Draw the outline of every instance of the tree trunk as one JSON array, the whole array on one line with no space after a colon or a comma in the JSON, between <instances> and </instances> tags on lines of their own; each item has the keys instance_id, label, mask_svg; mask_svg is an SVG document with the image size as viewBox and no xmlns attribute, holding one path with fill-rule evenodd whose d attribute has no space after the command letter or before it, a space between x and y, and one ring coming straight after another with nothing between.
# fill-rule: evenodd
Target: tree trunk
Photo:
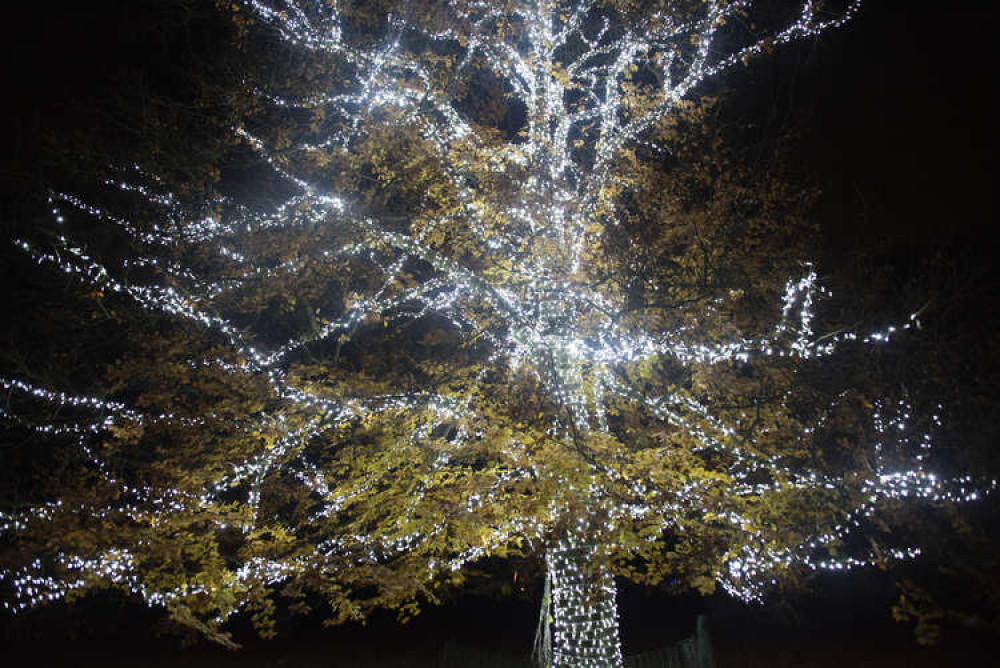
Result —
<instances>
[{"instance_id":1,"label":"tree trunk","mask_svg":"<svg viewBox=\"0 0 1000 668\"><path fill-rule=\"evenodd\" d=\"M570 537L559 541L549 549L546 555L547 572L545 590L533 657L536 664L542 668L622 668L623 662L619 637L619 627L614 578L599 555L596 547L582 541L577 537Z\"/></svg>"}]
</instances>

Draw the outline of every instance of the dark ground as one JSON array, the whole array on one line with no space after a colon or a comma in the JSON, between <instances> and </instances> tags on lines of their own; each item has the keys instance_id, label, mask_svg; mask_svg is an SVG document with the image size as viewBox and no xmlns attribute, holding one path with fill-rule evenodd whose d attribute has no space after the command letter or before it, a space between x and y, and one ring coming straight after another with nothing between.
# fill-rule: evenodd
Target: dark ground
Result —
<instances>
[{"instance_id":1,"label":"dark ground","mask_svg":"<svg viewBox=\"0 0 1000 668\"><path fill-rule=\"evenodd\" d=\"M314 618L279 624L279 637L270 641L255 639L238 625L234 636L245 645L240 651L225 650L200 641L186 648L177 635L154 633L155 615L110 599L86 601L69 614L58 606L4 623L2 630L3 655L10 664L64 668L123 668L132 666L202 668L326 667L331 668L440 668L445 646L512 656L529 654L537 615L537 602L527 598L519 600L469 597L442 608L430 609L408 625L400 626L389 615L372 620L369 626L322 629ZM644 595L638 588L624 587L618 598L623 615L623 639L626 655L663 647L691 633L696 613L706 613L718 668L982 667L997 665L994 639L959 629L949 629L938 646L929 648L917 645L908 629L891 621L888 611L894 591L877 576L861 573L825 584L823 596L787 599L779 605L749 607L719 595L706 599ZM500 663L482 663L468 668L492 668Z\"/></svg>"}]
</instances>

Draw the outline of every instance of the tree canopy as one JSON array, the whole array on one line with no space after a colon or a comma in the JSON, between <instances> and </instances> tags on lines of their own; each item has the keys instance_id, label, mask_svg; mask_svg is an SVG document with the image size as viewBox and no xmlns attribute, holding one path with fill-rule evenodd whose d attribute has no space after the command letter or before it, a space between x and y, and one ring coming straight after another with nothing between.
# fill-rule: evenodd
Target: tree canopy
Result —
<instances>
[{"instance_id":1,"label":"tree canopy","mask_svg":"<svg viewBox=\"0 0 1000 668\"><path fill-rule=\"evenodd\" d=\"M234 79L225 107L236 117L212 168L199 158L113 164L100 184L50 192L51 224L15 239L23 258L75 280L57 311L71 316L70 336L93 347L45 370L12 354L5 361L6 418L13 440L39 448L23 466L59 461L61 468L4 501L6 607L16 610L110 586L136 596L225 643L221 627L236 611L249 610L262 633L270 630L276 590L302 608L318 594L335 622L362 618L378 606L411 615L482 557L545 556L548 583L539 648L545 661L575 666L620 664L613 576L710 592L717 586L750 601L813 570L841 570L914 556L918 547L888 525L903 501L971 500L994 483L935 476L931 446L938 417L866 370L866 359L919 324L918 313L881 326L849 325L811 263L810 191L788 181L778 165L749 161L731 146L710 82L775 47L842 25L858 5L777 8L740 2L248 2L225 5L245 49L256 52L253 75ZM56 340L59 315L49 312L24 333Z\"/></svg>"}]
</instances>

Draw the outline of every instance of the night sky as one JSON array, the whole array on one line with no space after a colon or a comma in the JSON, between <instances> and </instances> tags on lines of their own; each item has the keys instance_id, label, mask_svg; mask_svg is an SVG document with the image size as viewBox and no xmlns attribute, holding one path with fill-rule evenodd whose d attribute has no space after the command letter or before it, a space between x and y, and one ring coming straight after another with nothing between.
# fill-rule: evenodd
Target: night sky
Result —
<instances>
[{"instance_id":1,"label":"night sky","mask_svg":"<svg viewBox=\"0 0 1000 668\"><path fill-rule=\"evenodd\" d=\"M823 190L816 209L824 240L823 268L867 262L890 268L905 280L937 261L962 272L962 285L977 297L948 312L946 317L982 318L971 326L978 332L992 333L1000 284L993 272L996 126L995 13L942 4L871 2L851 25L809 43L785 48L748 70L728 75L726 85L747 99L748 119L765 134L792 131L791 169ZM172 58L177 44L154 21L174 14L149 1L136 6L123 2L76 3L72 9L21 7L4 17L4 124L8 133L0 159L0 203L5 229L30 217L31 194L61 167L49 154L67 133L84 146L101 106L121 77L146 77L146 68ZM860 654L876 662L867 665L988 665L985 653L958 660L958 653L986 646L988 635L955 630L939 650L919 652L905 628L893 626L886 608L895 600L892 586L876 574L861 573L821 582L816 597L795 597L761 608L746 608L722 597L669 599L626 587L622 599L625 653L651 648L684 634L697 612L708 612L720 665L856 665ZM60 645L65 655L50 665L136 665L136 657L161 653L163 665L289 665L355 665L338 647L410 647L415 655L433 657L446 639L509 651L527 651L534 631L537 601L471 598L431 612L407 629L398 630L390 619L375 620L371 628L322 632L311 622L288 627L286 637L268 645L253 640L251 657L225 658L212 649L183 654L174 638L154 639L148 631L149 615L106 601L91 602L73 612L53 607L14 621L0 619L0 635L25 655ZM105 663L109 642L120 649L121 663ZM986 369L988 384L996 370Z\"/></svg>"},{"instance_id":2,"label":"night sky","mask_svg":"<svg viewBox=\"0 0 1000 668\"><path fill-rule=\"evenodd\" d=\"M809 122L810 139L803 143L803 160L808 160L825 192L821 206L830 237L842 237L844 244L872 242L872 235L883 234L920 253L944 239L959 244L991 236L994 217L994 175L996 135L996 77L988 27L994 16L984 11L964 10L936 11L927 3L907 3L908 9L886 9L891 3L870 3L854 26L820 41L816 66L803 68L801 99L815 110L815 122Z\"/></svg>"}]
</instances>

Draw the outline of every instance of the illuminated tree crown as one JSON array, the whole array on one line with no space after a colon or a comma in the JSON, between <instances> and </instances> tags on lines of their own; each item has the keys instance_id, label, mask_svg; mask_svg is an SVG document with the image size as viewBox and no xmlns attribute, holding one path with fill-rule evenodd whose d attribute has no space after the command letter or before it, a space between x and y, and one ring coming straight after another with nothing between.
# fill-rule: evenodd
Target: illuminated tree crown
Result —
<instances>
[{"instance_id":1,"label":"illuminated tree crown","mask_svg":"<svg viewBox=\"0 0 1000 668\"><path fill-rule=\"evenodd\" d=\"M902 499L974 499L971 480L941 481L927 468L934 418L860 387L819 390L838 357L890 341L897 330L823 332L814 315L827 293L795 244L802 222L781 185L720 164L697 99L705 82L777 46L843 25L859 7L806 2L792 11L764 12L749 2L499 1L382 4L308 0L239 3L236 21L288 58L276 76L254 89L255 107L232 132L257 169L229 192L192 204L146 164L121 167L104 185L108 206L69 192L51 194L55 241L16 240L26 254L81 280L89 298L136 332L94 396L77 396L9 374L1 383L14 400L4 417L16 428L72 444L88 484L2 516L3 527L30 557L2 572L11 589L5 605L15 611L100 586L119 587L211 634L235 612L248 607L266 631L275 587L291 598L318 591L339 620L358 618L377 605L409 613L477 558L545 553L555 621L544 653L559 666L620 664L611 573L656 585L668 575L704 592L719 584L738 598L758 600L766 586L813 569L847 569L917 552L863 540L880 508ZM116 240L105 247L87 243L96 227ZM62 407L55 419L37 417L46 406ZM570 621L578 605L590 611L583 622Z\"/></svg>"}]
</instances>

